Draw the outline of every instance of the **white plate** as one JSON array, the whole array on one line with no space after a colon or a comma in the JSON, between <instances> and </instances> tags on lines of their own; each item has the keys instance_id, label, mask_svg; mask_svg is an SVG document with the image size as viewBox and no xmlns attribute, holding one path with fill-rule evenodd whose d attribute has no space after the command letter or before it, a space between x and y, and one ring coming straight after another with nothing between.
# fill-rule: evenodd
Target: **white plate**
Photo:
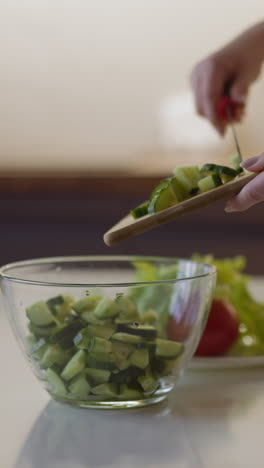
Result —
<instances>
[{"instance_id":1,"label":"white plate","mask_svg":"<svg viewBox=\"0 0 264 468\"><path fill-rule=\"evenodd\" d=\"M236 368L257 367L264 367L264 356L260 355L261 356L240 357L236 356L236 357L229 356L223 357L194 357L189 364L188 369L192 370L196 370ZM251 293L255 299L264 302L264 277L255 277L250 281L249 288Z\"/></svg>"}]
</instances>

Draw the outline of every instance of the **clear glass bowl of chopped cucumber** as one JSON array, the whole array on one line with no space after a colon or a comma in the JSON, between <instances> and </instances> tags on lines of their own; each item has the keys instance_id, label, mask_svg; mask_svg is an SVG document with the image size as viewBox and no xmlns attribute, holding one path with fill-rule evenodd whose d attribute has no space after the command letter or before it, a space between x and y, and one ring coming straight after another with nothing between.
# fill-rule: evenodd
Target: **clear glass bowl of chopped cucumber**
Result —
<instances>
[{"instance_id":1,"label":"clear glass bowl of chopped cucumber","mask_svg":"<svg viewBox=\"0 0 264 468\"><path fill-rule=\"evenodd\" d=\"M205 325L210 308L216 281L216 271L214 266L183 259L136 256L85 256L48 258L17 262L2 267L0 274L4 303L13 330L26 359L36 376L54 399L77 407L120 408L139 407L160 402L168 396L194 353ZM169 332L173 327L173 339Z\"/></svg>"}]
</instances>

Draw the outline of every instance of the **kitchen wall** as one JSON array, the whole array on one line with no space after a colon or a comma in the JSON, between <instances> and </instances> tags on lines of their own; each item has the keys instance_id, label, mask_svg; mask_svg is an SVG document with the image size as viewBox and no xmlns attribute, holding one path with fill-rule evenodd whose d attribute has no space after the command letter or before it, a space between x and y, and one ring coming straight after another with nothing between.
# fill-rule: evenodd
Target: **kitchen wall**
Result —
<instances>
[{"instance_id":1,"label":"kitchen wall","mask_svg":"<svg viewBox=\"0 0 264 468\"><path fill-rule=\"evenodd\" d=\"M225 160L233 148L229 134L224 141L220 140L207 123L195 115L189 85L189 73L195 62L239 33L242 29L263 18L263 0L248 0L238 1L186 0L182 2L171 0L8 0L0 0L0 169L37 169L132 169L139 172L166 171L180 161ZM238 130L245 155L254 155L264 149L263 122L264 77L253 88L246 118Z\"/></svg>"}]
</instances>

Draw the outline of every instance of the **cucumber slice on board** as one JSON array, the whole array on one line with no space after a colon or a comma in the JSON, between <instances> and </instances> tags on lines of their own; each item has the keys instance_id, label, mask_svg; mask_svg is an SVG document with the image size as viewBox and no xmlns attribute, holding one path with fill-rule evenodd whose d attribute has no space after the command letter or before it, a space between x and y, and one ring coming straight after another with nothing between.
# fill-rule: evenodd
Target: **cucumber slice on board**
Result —
<instances>
[{"instance_id":1,"label":"cucumber slice on board","mask_svg":"<svg viewBox=\"0 0 264 468\"><path fill-rule=\"evenodd\" d=\"M198 186L201 193L203 193L211 190L221 185L222 185L222 181L220 177L217 173L212 173L212 174L207 176L203 178L198 182Z\"/></svg>"},{"instance_id":2,"label":"cucumber slice on board","mask_svg":"<svg viewBox=\"0 0 264 468\"><path fill-rule=\"evenodd\" d=\"M149 202L146 202L141 204L132 210L130 212L132 216L136 219L141 217L147 215L148 213Z\"/></svg>"},{"instance_id":3,"label":"cucumber slice on board","mask_svg":"<svg viewBox=\"0 0 264 468\"><path fill-rule=\"evenodd\" d=\"M169 184L163 188L159 191L155 195L150 202L148 210L148 213L151 214L159 212L178 203L175 193L171 184Z\"/></svg>"}]
</instances>

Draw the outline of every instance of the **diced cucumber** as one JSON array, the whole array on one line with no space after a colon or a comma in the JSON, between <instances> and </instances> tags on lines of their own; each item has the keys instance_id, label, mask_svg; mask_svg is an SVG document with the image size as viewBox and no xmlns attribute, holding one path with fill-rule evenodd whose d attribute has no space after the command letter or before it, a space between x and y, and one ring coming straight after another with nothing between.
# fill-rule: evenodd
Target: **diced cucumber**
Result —
<instances>
[{"instance_id":1,"label":"diced cucumber","mask_svg":"<svg viewBox=\"0 0 264 468\"><path fill-rule=\"evenodd\" d=\"M90 338L86 333L87 328L82 330L75 336L74 340L74 344L80 349L85 349L90 352L97 353L110 353L112 350L112 344L110 341L103 339L105 338L94 337Z\"/></svg>"},{"instance_id":2,"label":"diced cucumber","mask_svg":"<svg viewBox=\"0 0 264 468\"><path fill-rule=\"evenodd\" d=\"M149 201L141 204L132 210L130 212L134 219L137 219L148 214Z\"/></svg>"},{"instance_id":3,"label":"diced cucumber","mask_svg":"<svg viewBox=\"0 0 264 468\"><path fill-rule=\"evenodd\" d=\"M208 175L215 174L215 173L219 175L223 184L233 179L237 176L237 171L234 169L227 166L220 165L214 164L205 164L201 169L201 173L204 174Z\"/></svg>"},{"instance_id":4,"label":"diced cucumber","mask_svg":"<svg viewBox=\"0 0 264 468\"><path fill-rule=\"evenodd\" d=\"M132 387L130 387L126 384L121 384L120 386L119 395L119 399L128 400L135 400L144 398L144 394L137 389Z\"/></svg>"},{"instance_id":5,"label":"diced cucumber","mask_svg":"<svg viewBox=\"0 0 264 468\"><path fill-rule=\"evenodd\" d=\"M155 324L158 320L158 316L157 312L153 309L148 309L147 312L146 310L142 316L141 321L144 324Z\"/></svg>"},{"instance_id":6,"label":"diced cucumber","mask_svg":"<svg viewBox=\"0 0 264 468\"><path fill-rule=\"evenodd\" d=\"M95 325L103 325L108 324L109 320L106 319L106 320L99 319L99 318L95 316L94 311L86 311L81 314L81 319L88 324Z\"/></svg>"},{"instance_id":7,"label":"diced cucumber","mask_svg":"<svg viewBox=\"0 0 264 468\"><path fill-rule=\"evenodd\" d=\"M207 176L203 178L198 182L198 186L201 193L207 192L208 191L221 185L222 185L222 182L220 176L216 173L212 173L212 174Z\"/></svg>"},{"instance_id":8,"label":"diced cucumber","mask_svg":"<svg viewBox=\"0 0 264 468\"><path fill-rule=\"evenodd\" d=\"M142 369L144 369L148 366L149 362L149 353L148 349L144 348L142 349L138 349L136 350L130 355L129 360L130 365L138 367Z\"/></svg>"},{"instance_id":9,"label":"diced cucumber","mask_svg":"<svg viewBox=\"0 0 264 468\"><path fill-rule=\"evenodd\" d=\"M60 323L64 321L66 317L70 317L72 314L71 304L74 300L73 297L69 296L64 296L60 295L49 299L48 301L47 299L47 304L56 321L56 322Z\"/></svg>"},{"instance_id":10,"label":"diced cucumber","mask_svg":"<svg viewBox=\"0 0 264 468\"><path fill-rule=\"evenodd\" d=\"M31 322L28 325L28 327L31 333L33 333L37 338L44 337L49 337L58 330L58 329L54 322L54 325L45 327L39 326L36 325Z\"/></svg>"},{"instance_id":11,"label":"diced cucumber","mask_svg":"<svg viewBox=\"0 0 264 468\"><path fill-rule=\"evenodd\" d=\"M169 186L166 186L159 191L155 195L150 202L148 210L149 214L153 214L159 212L172 206L173 206L178 203L178 199L176 197L175 192L171 184L167 185Z\"/></svg>"},{"instance_id":12,"label":"diced cucumber","mask_svg":"<svg viewBox=\"0 0 264 468\"><path fill-rule=\"evenodd\" d=\"M153 375L150 369L148 368L146 371L145 375L140 376L137 380L141 386L144 392L149 393L151 393L155 391L159 385L157 380Z\"/></svg>"},{"instance_id":13,"label":"diced cucumber","mask_svg":"<svg viewBox=\"0 0 264 468\"><path fill-rule=\"evenodd\" d=\"M230 156L233 167L237 173L238 174L239 174L245 171L243 169L240 165L241 161L240 157L238 153L236 153Z\"/></svg>"},{"instance_id":14,"label":"diced cucumber","mask_svg":"<svg viewBox=\"0 0 264 468\"><path fill-rule=\"evenodd\" d=\"M53 369L48 368L46 372L47 381L48 381L51 386L51 392L56 395L61 396L66 396L67 394L67 390L62 380Z\"/></svg>"},{"instance_id":15,"label":"diced cucumber","mask_svg":"<svg viewBox=\"0 0 264 468\"><path fill-rule=\"evenodd\" d=\"M103 319L116 317L119 313L119 308L116 302L111 300L107 297L103 297L99 302L96 307L94 311L94 315L98 318Z\"/></svg>"},{"instance_id":16,"label":"diced cucumber","mask_svg":"<svg viewBox=\"0 0 264 468\"><path fill-rule=\"evenodd\" d=\"M198 166L179 166L181 167L177 167L173 170L174 176L176 180L184 190L185 192L189 193L197 187L198 182L201 177L201 174L199 169Z\"/></svg>"},{"instance_id":17,"label":"diced cucumber","mask_svg":"<svg viewBox=\"0 0 264 468\"><path fill-rule=\"evenodd\" d=\"M126 359L131 353L134 349L134 346L128 343L124 343L117 341L112 341L112 352L115 356L119 355L121 359Z\"/></svg>"},{"instance_id":18,"label":"diced cucumber","mask_svg":"<svg viewBox=\"0 0 264 468\"><path fill-rule=\"evenodd\" d=\"M57 344L52 344L47 346L43 355L41 358L40 363L39 361L40 368L45 369L53 366L53 364L58 364L65 365L69 359L70 358L70 354L66 352Z\"/></svg>"},{"instance_id":19,"label":"diced cucumber","mask_svg":"<svg viewBox=\"0 0 264 468\"><path fill-rule=\"evenodd\" d=\"M112 335L111 340L114 341L118 341L122 343L129 344L136 344L144 342L144 340L141 336L133 335L127 333L123 333L119 332L121 333L116 333Z\"/></svg>"},{"instance_id":20,"label":"diced cucumber","mask_svg":"<svg viewBox=\"0 0 264 468\"><path fill-rule=\"evenodd\" d=\"M107 370L91 368L86 368L84 372L87 377L89 382L91 386L94 386L99 385L99 384L108 382L111 374L111 372Z\"/></svg>"},{"instance_id":21,"label":"diced cucumber","mask_svg":"<svg viewBox=\"0 0 264 468\"><path fill-rule=\"evenodd\" d=\"M88 367L100 369L110 370L111 371L117 369L117 364L115 358L112 354L103 353L99 353L93 354L89 353L87 357L87 363Z\"/></svg>"},{"instance_id":22,"label":"diced cucumber","mask_svg":"<svg viewBox=\"0 0 264 468\"><path fill-rule=\"evenodd\" d=\"M37 343L38 340L37 339L33 334L30 334L25 337L25 342L30 351L32 351L33 346Z\"/></svg>"},{"instance_id":23,"label":"diced cucumber","mask_svg":"<svg viewBox=\"0 0 264 468\"><path fill-rule=\"evenodd\" d=\"M168 178L163 179L155 186L150 195L149 200L151 201L157 194L157 193L161 191L161 189L167 188L170 184L171 182L171 178L168 177Z\"/></svg>"},{"instance_id":24,"label":"diced cucumber","mask_svg":"<svg viewBox=\"0 0 264 468\"><path fill-rule=\"evenodd\" d=\"M116 385L111 383L107 384L101 384L97 386L93 387L92 386L91 392L95 395L96 395L104 397L111 397L116 398L118 395L118 389Z\"/></svg>"},{"instance_id":25,"label":"diced cucumber","mask_svg":"<svg viewBox=\"0 0 264 468\"><path fill-rule=\"evenodd\" d=\"M81 350L77 351L64 368L61 374L62 379L67 381L71 379L78 374L85 368L86 360L86 355L85 351L81 349Z\"/></svg>"},{"instance_id":26,"label":"diced cucumber","mask_svg":"<svg viewBox=\"0 0 264 468\"><path fill-rule=\"evenodd\" d=\"M139 320L139 316L137 308L131 299L127 298L128 297L120 296L122 297L117 297L116 302L119 308L119 314L118 319L121 320L128 320L135 321ZM117 324L117 319L116 322Z\"/></svg>"},{"instance_id":27,"label":"diced cucumber","mask_svg":"<svg viewBox=\"0 0 264 468\"><path fill-rule=\"evenodd\" d=\"M152 340L156 338L157 336L157 332L156 328L150 325L147 325L129 324L130 325L122 324L121 323L117 325L117 332L122 332L134 335L140 336L146 339L147 340Z\"/></svg>"},{"instance_id":28,"label":"diced cucumber","mask_svg":"<svg viewBox=\"0 0 264 468\"><path fill-rule=\"evenodd\" d=\"M60 329L54 333L52 335L50 338L50 342L53 343L58 344L64 349L68 349L74 346L74 338L79 331L83 328L83 323L81 320L77 319Z\"/></svg>"},{"instance_id":29,"label":"diced cucumber","mask_svg":"<svg viewBox=\"0 0 264 468\"><path fill-rule=\"evenodd\" d=\"M72 304L72 308L76 313L80 315L84 313L85 312L93 311L98 303L101 299L101 297L99 296L91 296L89 295Z\"/></svg>"},{"instance_id":30,"label":"diced cucumber","mask_svg":"<svg viewBox=\"0 0 264 468\"><path fill-rule=\"evenodd\" d=\"M179 342L168 340L158 338L156 341L156 353L155 351L156 356L161 358L168 359L173 359L180 356L183 352L184 348L183 344Z\"/></svg>"},{"instance_id":31,"label":"diced cucumber","mask_svg":"<svg viewBox=\"0 0 264 468\"><path fill-rule=\"evenodd\" d=\"M133 381L136 381L137 378L145 374L144 370L139 368L140 367L133 366L129 366L129 367L125 369L118 372L113 372L110 377L110 382L117 383L129 383Z\"/></svg>"},{"instance_id":32,"label":"diced cucumber","mask_svg":"<svg viewBox=\"0 0 264 468\"><path fill-rule=\"evenodd\" d=\"M87 336L91 338L93 337L97 337L106 339L106 340L110 339L113 334L115 330L114 324L112 327L111 325L107 326L94 325L90 324L87 328Z\"/></svg>"},{"instance_id":33,"label":"diced cucumber","mask_svg":"<svg viewBox=\"0 0 264 468\"><path fill-rule=\"evenodd\" d=\"M54 318L48 306L45 301L40 301L26 308L26 312L27 316L32 323L33 324L39 327L49 327L55 325Z\"/></svg>"},{"instance_id":34,"label":"diced cucumber","mask_svg":"<svg viewBox=\"0 0 264 468\"><path fill-rule=\"evenodd\" d=\"M184 199L185 198L191 193L191 191L197 187L197 184L200 177L200 172L198 168L199 167L193 166L179 166L181 167L177 167L173 170L174 176L174 183L176 187L179 186L185 195Z\"/></svg>"},{"instance_id":35,"label":"diced cucumber","mask_svg":"<svg viewBox=\"0 0 264 468\"><path fill-rule=\"evenodd\" d=\"M30 350L30 353L33 358L37 360L43 359L42 358L48 346L46 339L42 338L40 338L33 346Z\"/></svg>"},{"instance_id":36,"label":"diced cucumber","mask_svg":"<svg viewBox=\"0 0 264 468\"><path fill-rule=\"evenodd\" d=\"M87 397L90 392L91 388L84 374L83 375L79 375L72 380L69 386L69 390L71 394L71 396L82 399L88 398Z\"/></svg>"}]
</instances>

